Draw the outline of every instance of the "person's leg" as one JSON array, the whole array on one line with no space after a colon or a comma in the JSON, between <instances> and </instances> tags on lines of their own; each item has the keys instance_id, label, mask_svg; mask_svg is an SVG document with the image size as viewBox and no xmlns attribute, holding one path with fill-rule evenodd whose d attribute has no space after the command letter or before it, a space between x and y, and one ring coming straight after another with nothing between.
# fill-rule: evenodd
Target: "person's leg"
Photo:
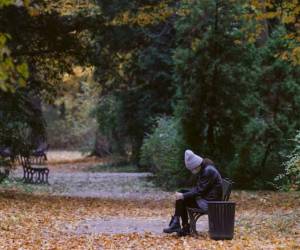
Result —
<instances>
[{"instance_id":1,"label":"person's leg","mask_svg":"<svg viewBox=\"0 0 300 250\"><path fill-rule=\"evenodd\" d=\"M182 221L182 226L187 229L189 229L188 216L187 211L187 207L197 207L197 203L196 203L195 199L191 198L189 199L185 199L177 200L175 203L175 212L173 217L172 215L172 218L169 224L169 227L163 230L166 233L179 232L181 231L180 220L181 217ZM182 192L183 193L188 191L190 190L181 190L178 192ZM185 230L188 231L190 230Z\"/></svg>"},{"instance_id":2,"label":"person's leg","mask_svg":"<svg viewBox=\"0 0 300 250\"><path fill-rule=\"evenodd\" d=\"M169 227L164 229L163 232L166 233L180 232L181 228L180 223L180 218L182 211L183 207L183 203L179 200L178 199L175 203L175 210L174 217L173 215L169 224Z\"/></svg>"},{"instance_id":3,"label":"person's leg","mask_svg":"<svg viewBox=\"0 0 300 250\"><path fill-rule=\"evenodd\" d=\"M190 234L190 227L188 215L187 208L197 208L197 202L194 200L196 199L190 198L192 199L188 199L182 200L181 214L182 224L182 228L178 234L180 236L185 236Z\"/></svg>"},{"instance_id":4,"label":"person's leg","mask_svg":"<svg viewBox=\"0 0 300 250\"><path fill-rule=\"evenodd\" d=\"M178 200L176 201L175 206L175 215L181 217L182 219L182 224L188 223L188 217L186 208L189 207L193 207L195 206L194 202L195 203L193 198L189 198L191 199ZM189 189L182 189L177 192L184 193L190 191Z\"/></svg>"},{"instance_id":5,"label":"person's leg","mask_svg":"<svg viewBox=\"0 0 300 250\"><path fill-rule=\"evenodd\" d=\"M179 217L183 217L182 216L185 212L185 205L186 207L184 200L176 200L175 205L175 211L174 215Z\"/></svg>"},{"instance_id":6,"label":"person's leg","mask_svg":"<svg viewBox=\"0 0 300 250\"><path fill-rule=\"evenodd\" d=\"M202 210L203 212L203 213L207 214L208 212L208 205L207 200L203 199L199 199L198 201L197 199L197 204L198 208Z\"/></svg>"},{"instance_id":7,"label":"person's leg","mask_svg":"<svg viewBox=\"0 0 300 250\"><path fill-rule=\"evenodd\" d=\"M180 216L182 220L182 225L184 225L188 224L188 217L187 208L189 207L194 208L198 207L196 202L192 197L191 199L177 200L176 203L175 215Z\"/></svg>"}]
</instances>

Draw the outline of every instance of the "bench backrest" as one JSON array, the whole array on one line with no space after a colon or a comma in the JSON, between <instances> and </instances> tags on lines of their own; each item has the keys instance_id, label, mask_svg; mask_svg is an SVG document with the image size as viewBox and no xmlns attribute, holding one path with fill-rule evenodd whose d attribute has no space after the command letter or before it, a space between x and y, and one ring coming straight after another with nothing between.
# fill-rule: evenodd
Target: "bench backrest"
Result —
<instances>
[{"instance_id":1,"label":"bench backrest","mask_svg":"<svg viewBox=\"0 0 300 250\"><path fill-rule=\"evenodd\" d=\"M16 159L19 164L24 167L29 167L30 165L29 158L23 155L18 155Z\"/></svg>"},{"instance_id":2,"label":"bench backrest","mask_svg":"<svg viewBox=\"0 0 300 250\"><path fill-rule=\"evenodd\" d=\"M42 153L38 155L31 155L29 158L30 164L33 165L46 165L47 157L45 153Z\"/></svg>"},{"instance_id":3,"label":"bench backrest","mask_svg":"<svg viewBox=\"0 0 300 250\"><path fill-rule=\"evenodd\" d=\"M226 179L222 179L222 189L223 193L222 198L223 201L228 201L231 193L232 187L232 182L230 180Z\"/></svg>"},{"instance_id":4,"label":"bench backrest","mask_svg":"<svg viewBox=\"0 0 300 250\"><path fill-rule=\"evenodd\" d=\"M31 155L29 156L19 155L17 159L18 159L19 164L23 166L24 167L38 166L42 166L46 165L47 157L45 153L44 153L40 155Z\"/></svg>"}]
</instances>

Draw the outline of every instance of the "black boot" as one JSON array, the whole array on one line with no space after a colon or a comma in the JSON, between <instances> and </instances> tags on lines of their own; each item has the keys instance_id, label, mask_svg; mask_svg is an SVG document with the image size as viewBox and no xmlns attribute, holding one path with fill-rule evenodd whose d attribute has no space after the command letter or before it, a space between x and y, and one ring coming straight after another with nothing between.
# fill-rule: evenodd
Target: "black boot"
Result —
<instances>
[{"instance_id":1,"label":"black boot","mask_svg":"<svg viewBox=\"0 0 300 250\"><path fill-rule=\"evenodd\" d=\"M186 236L191 234L190 227L190 225L188 224L184 224L182 228L178 233L178 236Z\"/></svg>"},{"instance_id":2,"label":"black boot","mask_svg":"<svg viewBox=\"0 0 300 250\"><path fill-rule=\"evenodd\" d=\"M169 224L169 227L164 229L163 232L166 233L170 233L177 232L177 233L181 231L180 220L179 216L173 216Z\"/></svg>"}]
</instances>

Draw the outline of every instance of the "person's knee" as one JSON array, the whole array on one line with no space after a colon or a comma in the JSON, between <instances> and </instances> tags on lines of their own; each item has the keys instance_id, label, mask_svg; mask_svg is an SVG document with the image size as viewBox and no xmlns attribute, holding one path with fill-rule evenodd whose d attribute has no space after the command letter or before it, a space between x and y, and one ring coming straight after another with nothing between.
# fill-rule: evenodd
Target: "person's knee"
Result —
<instances>
[{"instance_id":1,"label":"person's knee","mask_svg":"<svg viewBox=\"0 0 300 250\"><path fill-rule=\"evenodd\" d=\"M198 207L200 209L204 212L202 213L207 213L208 211L208 205L206 200L202 199L197 201Z\"/></svg>"},{"instance_id":2,"label":"person's knee","mask_svg":"<svg viewBox=\"0 0 300 250\"><path fill-rule=\"evenodd\" d=\"M176 206L183 206L184 204L184 200L182 199L178 199L180 200L176 200Z\"/></svg>"}]
</instances>

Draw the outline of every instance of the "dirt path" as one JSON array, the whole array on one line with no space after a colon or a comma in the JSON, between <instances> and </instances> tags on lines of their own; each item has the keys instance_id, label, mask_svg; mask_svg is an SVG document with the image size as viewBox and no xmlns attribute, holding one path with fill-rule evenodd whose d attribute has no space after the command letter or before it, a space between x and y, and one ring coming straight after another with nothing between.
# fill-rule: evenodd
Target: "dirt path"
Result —
<instances>
[{"instance_id":1,"label":"dirt path","mask_svg":"<svg viewBox=\"0 0 300 250\"><path fill-rule=\"evenodd\" d=\"M147 217L143 218L141 217L137 218L129 217L105 217L107 218L93 219L83 220L79 222L75 225L67 225L65 228L66 232L71 232L75 234L97 234L101 233L110 234L118 234L141 233L139 234L149 233L158 235L162 235L162 231L168 224L168 218L153 217L151 218ZM208 230L208 223L207 216L203 216L197 223L197 230L205 234Z\"/></svg>"},{"instance_id":2,"label":"dirt path","mask_svg":"<svg viewBox=\"0 0 300 250\"><path fill-rule=\"evenodd\" d=\"M93 172L89 170L92 168L110 160L104 159L87 158L79 152L59 151L50 151L48 154L48 164L47 166L50 170L49 179L50 187L32 186L32 190L45 191L54 195L88 198L102 198L125 199L147 199L158 200L170 198L170 193L162 191L155 187L151 180L151 173L127 173ZM12 178L22 178L23 172L21 166L11 173Z\"/></svg>"},{"instance_id":3,"label":"dirt path","mask_svg":"<svg viewBox=\"0 0 300 250\"><path fill-rule=\"evenodd\" d=\"M169 197L169 193L158 190L149 179L152 175L148 173L90 173L86 172L68 173L57 173L53 172L50 181L54 194L66 196L81 197L103 198L124 199L153 199L157 200L161 199L165 199Z\"/></svg>"},{"instance_id":4,"label":"dirt path","mask_svg":"<svg viewBox=\"0 0 300 250\"><path fill-rule=\"evenodd\" d=\"M54 195L58 195L74 197L91 198L102 198L125 199L144 199L161 200L170 198L170 193L162 191L155 187L151 180L151 173L106 173L98 172L94 173L86 171L86 168L92 165L88 163L80 163L75 165L66 164L62 165L49 166L50 170L49 180L50 186L46 190ZM11 175L16 178L21 178L23 173L21 168L17 168Z\"/></svg>"}]
</instances>

